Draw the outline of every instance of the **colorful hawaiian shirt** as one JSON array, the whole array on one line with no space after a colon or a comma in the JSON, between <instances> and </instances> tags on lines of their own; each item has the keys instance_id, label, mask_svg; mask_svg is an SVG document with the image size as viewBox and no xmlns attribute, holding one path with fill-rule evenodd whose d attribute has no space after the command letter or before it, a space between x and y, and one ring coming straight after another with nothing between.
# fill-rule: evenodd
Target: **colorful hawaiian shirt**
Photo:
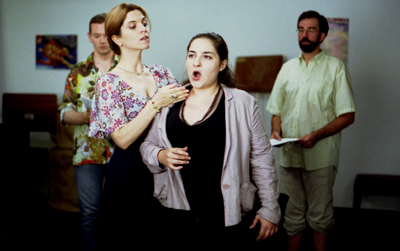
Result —
<instances>
[{"instance_id":1,"label":"colorful hawaiian shirt","mask_svg":"<svg viewBox=\"0 0 400 251\"><path fill-rule=\"evenodd\" d=\"M74 110L78 112L83 112L87 111L86 107L82 101L81 97L85 97L89 99L93 98L96 83L98 78L103 75L100 69L96 68L93 61L93 53L85 60L80 62L73 67L66 79L65 88L63 99L63 103L59 106L61 120L64 125L66 125L63 120L64 113L69 110ZM113 151L114 144L109 139L104 139L88 138L88 124L82 125L75 125L74 133L73 158L73 165L98 164L107 164ZM118 56L115 56L113 64L109 70L115 67L118 62Z\"/></svg>"},{"instance_id":2,"label":"colorful hawaiian shirt","mask_svg":"<svg viewBox=\"0 0 400 251\"><path fill-rule=\"evenodd\" d=\"M96 89L90 123L89 132L89 137L104 138L109 137L110 133L120 128L136 117L143 108L148 103L151 98L139 92L131 87L125 82L115 73L109 72L98 79ZM157 65L151 65L148 68L152 74L156 84L157 90L162 87L171 84L177 83L177 82L171 71L167 68Z\"/></svg>"}]
</instances>

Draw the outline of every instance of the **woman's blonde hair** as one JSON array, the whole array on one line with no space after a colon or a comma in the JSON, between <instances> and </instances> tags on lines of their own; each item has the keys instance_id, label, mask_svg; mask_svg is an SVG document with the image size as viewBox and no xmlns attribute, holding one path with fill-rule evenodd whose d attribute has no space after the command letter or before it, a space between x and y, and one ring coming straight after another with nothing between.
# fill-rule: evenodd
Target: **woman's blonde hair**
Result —
<instances>
[{"instance_id":1,"label":"woman's blonde hair","mask_svg":"<svg viewBox=\"0 0 400 251\"><path fill-rule=\"evenodd\" d=\"M148 16L145 10L141 7L137 5L133 4L122 3L111 10L108 14L105 20L105 30L108 42L111 48L115 54L120 55L121 53L119 46L111 39L113 35L121 36L121 28L125 20L128 13L135 10L139 10L145 17L148 21L150 26L150 21Z\"/></svg>"}]
</instances>

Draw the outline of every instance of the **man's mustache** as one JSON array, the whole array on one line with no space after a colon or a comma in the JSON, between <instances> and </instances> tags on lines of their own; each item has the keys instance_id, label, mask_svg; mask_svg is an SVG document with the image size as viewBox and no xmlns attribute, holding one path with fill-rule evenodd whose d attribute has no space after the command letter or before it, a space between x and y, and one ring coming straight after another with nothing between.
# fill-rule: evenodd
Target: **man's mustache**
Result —
<instances>
[{"instance_id":1,"label":"man's mustache","mask_svg":"<svg viewBox=\"0 0 400 251\"><path fill-rule=\"evenodd\" d=\"M309 39L305 38L304 38L299 42L307 42L311 43L311 41Z\"/></svg>"}]
</instances>

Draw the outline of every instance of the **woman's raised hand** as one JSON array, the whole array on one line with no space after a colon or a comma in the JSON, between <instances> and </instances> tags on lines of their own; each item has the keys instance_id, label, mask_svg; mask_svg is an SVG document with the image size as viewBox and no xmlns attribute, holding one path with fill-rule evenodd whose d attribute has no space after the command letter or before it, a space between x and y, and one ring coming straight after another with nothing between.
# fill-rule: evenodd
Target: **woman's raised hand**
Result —
<instances>
[{"instance_id":1,"label":"woman's raised hand","mask_svg":"<svg viewBox=\"0 0 400 251\"><path fill-rule=\"evenodd\" d=\"M173 85L168 85L163 87L159 89L152 99L152 100L155 103L153 104L159 108L162 108L168 106L186 99L189 94L189 90L184 87L177 87L177 84L171 84Z\"/></svg>"}]
</instances>

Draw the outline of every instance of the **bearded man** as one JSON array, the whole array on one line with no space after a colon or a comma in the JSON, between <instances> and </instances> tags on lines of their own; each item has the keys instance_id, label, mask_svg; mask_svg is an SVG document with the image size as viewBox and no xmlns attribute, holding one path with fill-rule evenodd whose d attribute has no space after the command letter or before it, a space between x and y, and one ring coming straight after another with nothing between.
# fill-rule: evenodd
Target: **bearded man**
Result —
<instances>
[{"instance_id":1,"label":"bearded man","mask_svg":"<svg viewBox=\"0 0 400 251\"><path fill-rule=\"evenodd\" d=\"M314 11L307 11L300 15L297 26L299 45L302 51L300 56L290 60L283 65L277 77L266 108L272 115L271 127L272 125L271 139L298 138L297 142L284 144L278 150L278 161L280 168L280 176L281 192L286 194L290 197L286 208L284 226L288 235L288 244L289 250L298 250L302 239L304 230L309 226L313 232L315 250L325 250L328 232L334 224L333 211L333 187L338 169L341 137L341 131L354 122L356 108L350 81L350 76L346 65L338 59L328 55L320 46L328 34L329 26L325 17Z\"/></svg>"}]
</instances>

